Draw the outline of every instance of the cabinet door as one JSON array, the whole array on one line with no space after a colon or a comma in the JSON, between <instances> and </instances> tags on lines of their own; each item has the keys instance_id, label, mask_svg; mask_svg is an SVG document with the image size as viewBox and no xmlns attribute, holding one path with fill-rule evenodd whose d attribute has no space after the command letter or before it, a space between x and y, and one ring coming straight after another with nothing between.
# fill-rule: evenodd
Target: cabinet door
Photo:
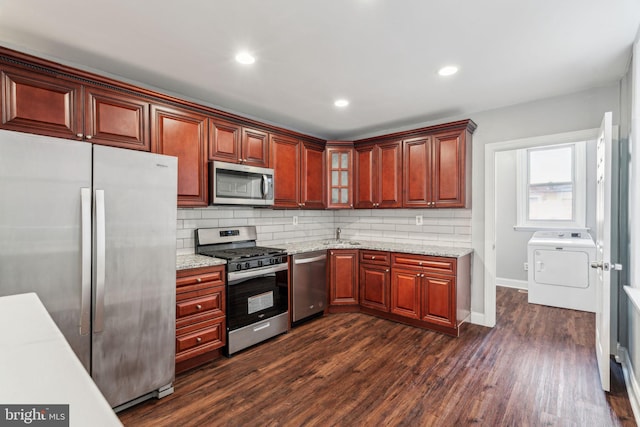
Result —
<instances>
[{"instance_id":1,"label":"cabinet door","mask_svg":"<svg viewBox=\"0 0 640 427\"><path fill-rule=\"evenodd\" d=\"M300 202L305 209L325 209L325 192L324 179L325 175L324 160L324 147L304 142L301 143L301 157L302 161L300 171L300 183L301 187Z\"/></svg>"},{"instance_id":2,"label":"cabinet door","mask_svg":"<svg viewBox=\"0 0 640 427\"><path fill-rule=\"evenodd\" d=\"M431 183L429 178L431 173L430 158L430 153L431 137L421 137L403 141L404 161L404 190L403 207L430 207L430 202L431 198L430 189Z\"/></svg>"},{"instance_id":3,"label":"cabinet door","mask_svg":"<svg viewBox=\"0 0 640 427\"><path fill-rule=\"evenodd\" d=\"M355 152L355 207L368 209L376 207L378 199L378 180L375 156L377 150L377 146L365 146L363 147L356 147Z\"/></svg>"},{"instance_id":4,"label":"cabinet door","mask_svg":"<svg viewBox=\"0 0 640 427\"><path fill-rule=\"evenodd\" d=\"M352 148L327 148L326 152L327 156L328 180L328 199L327 208L353 208L353 185L352 181L353 163L353 159Z\"/></svg>"},{"instance_id":5,"label":"cabinet door","mask_svg":"<svg viewBox=\"0 0 640 427\"><path fill-rule=\"evenodd\" d=\"M90 87L85 87L85 138L93 143L146 151L150 151L149 122L149 103L143 99L111 91Z\"/></svg>"},{"instance_id":6,"label":"cabinet door","mask_svg":"<svg viewBox=\"0 0 640 427\"><path fill-rule=\"evenodd\" d=\"M228 122L210 119L209 122L209 160L217 160L235 163L239 162L241 147L240 141L241 139L241 126Z\"/></svg>"},{"instance_id":7,"label":"cabinet door","mask_svg":"<svg viewBox=\"0 0 640 427\"><path fill-rule=\"evenodd\" d=\"M433 136L433 148L432 152L433 162L433 174L432 172L433 183L432 206L449 208L460 207L465 207L465 156L464 131L457 131L448 133L438 134Z\"/></svg>"},{"instance_id":8,"label":"cabinet door","mask_svg":"<svg viewBox=\"0 0 640 427\"><path fill-rule=\"evenodd\" d=\"M151 133L152 143L152 152L170 155L178 157L178 206L206 206L208 198L207 189L207 157L206 153L207 143L207 117L190 111L155 105L151 109L152 119Z\"/></svg>"},{"instance_id":9,"label":"cabinet door","mask_svg":"<svg viewBox=\"0 0 640 427\"><path fill-rule=\"evenodd\" d=\"M358 304L358 250L332 250L330 253L330 305L353 305Z\"/></svg>"},{"instance_id":10,"label":"cabinet door","mask_svg":"<svg viewBox=\"0 0 640 427\"><path fill-rule=\"evenodd\" d=\"M376 201L377 207L386 208L394 208L402 206L402 146L400 141L397 141L378 145L377 150L377 156L376 175L378 183L378 196Z\"/></svg>"},{"instance_id":11,"label":"cabinet door","mask_svg":"<svg viewBox=\"0 0 640 427\"><path fill-rule=\"evenodd\" d=\"M76 139L82 139L83 135L82 114L82 89L81 85L56 78L11 68L7 68L2 71L1 79L2 87L2 120L0 128L49 136Z\"/></svg>"},{"instance_id":12,"label":"cabinet door","mask_svg":"<svg viewBox=\"0 0 640 427\"><path fill-rule=\"evenodd\" d=\"M421 305L421 319L428 322L449 327L456 327L455 310L455 277L427 275L423 278Z\"/></svg>"},{"instance_id":13,"label":"cabinet door","mask_svg":"<svg viewBox=\"0 0 640 427\"><path fill-rule=\"evenodd\" d=\"M420 319L420 296L421 270L417 270L394 268L392 272L391 285L391 313L397 314L406 317L416 319Z\"/></svg>"},{"instance_id":14,"label":"cabinet door","mask_svg":"<svg viewBox=\"0 0 640 427\"><path fill-rule=\"evenodd\" d=\"M243 128L241 159L241 163L254 166L263 167L268 167L269 161L269 139L267 133L259 130Z\"/></svg>"},{"instance_id":15,"label":"cabinet door","mask_svg":"<svg viewBox=\"0 0 640 427\"><path fill-rule=\"evenodd\" d=\"M390 307L389 301L390 297L390 274L389 267L377 265L360 264L360 279L359 283L360 291L360 305L373 309L381 311L388 312Z\"/></svg>"},{"instance_id":16,"label":"cabinet door","mask_svg":"<svg viewBox=\"0 0 640 427\"><path fill-rule=\"evenodd\" d=\"M292 208L296 208L300 206L299 198L300 190L299 168L300 162L300 152L298 140L276 135L271 135L271 146L270 167L274 169L274 207Z\"/></svg>"}]
</instances>

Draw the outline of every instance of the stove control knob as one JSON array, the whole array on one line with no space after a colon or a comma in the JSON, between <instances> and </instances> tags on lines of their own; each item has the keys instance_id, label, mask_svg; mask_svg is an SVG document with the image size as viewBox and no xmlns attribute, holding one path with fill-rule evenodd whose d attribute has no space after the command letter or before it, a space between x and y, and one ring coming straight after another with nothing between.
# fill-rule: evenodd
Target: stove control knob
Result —
<instances>
[{"instance_id":1,"label":"stove control knob","mask_svg":"<svg viewBox=\"0 0 640 427\"><path fill-rule=\"evenodd\" d=\"M241 264L237 264L236 266L236 270L241 270L242 267Z\"/></svg>"},{"instance_id":2,"label":"stove control knob","mask_svg":"<svg viewBox=\"0 0 640 427\"><path fill-rule=\"evenodd\" d=\"M245 268L249 269L250 267L250 263L248 262L246 263L245 264Z\"/></svg>"},{"instance_id":3,"label":"stove control knob","mask_svg":"<svg viewBox=\"0 0 640 427\"><path fill-rule=\"evenodd\" d=\"M263 262L262 260L258 260L258 261L257 263L259 267L263 266Z\"/></svg>"},{"instance_id":4,"label":"stove control knob","mask_svg":"<svg viewBox=\"0 0 640 427\"><path fill-rule=\"evenodd\" d=\"M276 263L275 262L275 260L276 259L273 258L269 259L269 263L272 264Z\"/></svg>"}]
</instances>

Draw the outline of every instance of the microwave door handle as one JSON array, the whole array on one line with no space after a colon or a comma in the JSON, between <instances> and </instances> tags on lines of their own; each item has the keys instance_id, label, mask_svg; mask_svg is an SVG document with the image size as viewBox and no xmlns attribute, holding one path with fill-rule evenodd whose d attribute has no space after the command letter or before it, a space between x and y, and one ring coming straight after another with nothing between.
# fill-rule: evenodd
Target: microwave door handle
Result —
<instances>
[{"instance_id":1,"label":"microwave door handle","mask_svg":"<svg viewBox=\"0 0 640 427\"><path fill-rule=\"evenodd\" d=\"M262 198L265 199L267 198L268 192L268 184L267 179L268 181L267 175L262 174Z\"/></svg>"}]
</instances>

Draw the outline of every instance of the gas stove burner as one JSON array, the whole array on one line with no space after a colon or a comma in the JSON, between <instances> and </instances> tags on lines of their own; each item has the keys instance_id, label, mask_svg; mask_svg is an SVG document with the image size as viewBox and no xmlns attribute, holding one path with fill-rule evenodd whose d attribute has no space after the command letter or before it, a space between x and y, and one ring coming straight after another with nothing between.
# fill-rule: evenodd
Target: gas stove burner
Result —
<instances>
[{"instance_id":1,"label":"gas stove burner","mask_svg":"<svg viewBox=\"0 0 640 427\"><path fill-rule=\"evenodd\" d=\"M218 250L214 249L203 251L201 251L201 254L229 260L236 260L250 258L261 257L283 254L284 252L282 249L256 246L257 247L251 247L230 249Z\"/></svg>"}]
</instances>

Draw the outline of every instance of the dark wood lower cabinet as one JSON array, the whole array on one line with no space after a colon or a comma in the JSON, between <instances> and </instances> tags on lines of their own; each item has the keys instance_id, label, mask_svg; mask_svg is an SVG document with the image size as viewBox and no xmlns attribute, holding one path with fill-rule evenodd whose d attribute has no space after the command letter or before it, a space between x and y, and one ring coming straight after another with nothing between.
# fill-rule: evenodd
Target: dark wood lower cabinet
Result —
<instances>
[{"instance_id":1,"label":"dark wood lower cabinet","mask_svg":"<svg viewBox=\"0 0 640 427\"><path fill-rule=\"evenodd\" d=\"M176 302L176 373L182 372L210 361L220 356L220 349L226 344L225 287L225 279L224 266L216 266L177 271Z\"/></svg>"},{"instance_id":2,"label":"dark wood lower cabinet","mask_svg":"<svg viewBox=\"0 0 640 427\"><path fill-rule=\"evenodd\" d=\"M335 312L342 311L351 311L350 308L357 308L359 302L358 287L358 250L329 250L329 311Z\"/></svg>"},{"instance_id":3,"label":"dark wood lower cabinet","mask_svg":"<svg viewBox=\"0 0 640 427\"><path fill-rule=\"evenodd\" d=\"M360 264L360 306L388 313L390 305L389 301L390 283L390 270L388 266L382 266L374 264Z\"/></svg>"},{"instance_id":4,"label":"dark wood lower cabinet","mask_svg":"<svg viewBox=\"0 0 640 427\"><path fill-rule=\"evenodd\" d=\"M458 337L462 325L470 316L470 254L458 258L429 256L366 250L330 250L329 281L329 312L361 311L365 313L419 327L435 330Z\"/></svg>"},{"instance_id":5,"label":"dark wood lower cabinet","mask_svg":"<svg viewBox=\"0 0 640 427\"><path fill-rule=\"evenodd\" d=\"M391 313L412 319L420 319L420 293L421 283L420 272L415 270L394 268L392 273L391 290Z\"/></svg>"}]
</instances>

